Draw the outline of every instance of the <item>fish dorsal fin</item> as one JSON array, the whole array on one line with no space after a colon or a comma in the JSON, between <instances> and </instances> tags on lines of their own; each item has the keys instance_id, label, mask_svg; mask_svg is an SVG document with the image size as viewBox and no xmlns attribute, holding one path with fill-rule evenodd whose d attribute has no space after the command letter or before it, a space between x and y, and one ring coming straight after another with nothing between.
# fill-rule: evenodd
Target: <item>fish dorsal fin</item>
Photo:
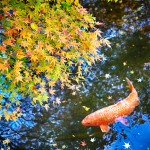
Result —
<instances>
[{"instance_id":1,"label":"fish dorsal fin","mask_svg":"<svg viewBox=\"0 0 150 150\"><path fill-rule=\"evenodd\" d=\"M100 125L101 131L104 132L109 132L109 128L110 129L108 125Z\"/></svg>"}]
</instances>

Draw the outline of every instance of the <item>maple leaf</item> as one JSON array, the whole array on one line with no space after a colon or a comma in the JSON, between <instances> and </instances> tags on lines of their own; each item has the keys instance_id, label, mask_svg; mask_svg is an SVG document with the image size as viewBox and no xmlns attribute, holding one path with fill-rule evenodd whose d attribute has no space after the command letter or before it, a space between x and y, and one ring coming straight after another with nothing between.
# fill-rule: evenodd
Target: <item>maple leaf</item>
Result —
<instances>
[{"instance_id":1,"label":"maple leaf","mask_svg":"<svg viewBox=\"0 0 150 150\"><path fill-rule=\"evenodd\" d=\"M110 100L111 98L112 100L112 96L111 96L106 97Z\"/></svg>"},{"instance_id":2,"label":"maple leaf","mask_svg":"<svg viewBox=\"0 0 150 150\"><path fill-rule=\"evenodd\" d=\"M96 139L95 138L91 138L90 140L91 142L95 142Z\"/></svg>"},{"instance_id":3,"label":"maple leaf","mask_svg":"<svg viewBox=\"0 0 150 150\"><path fill-rule=\"evenodd\" d=\"M101 37L101 33L103 33L101 31L97 29L94 33L98 36Z\"/></svg>"},{"instance_id":4,"label":"maple leaf","mask_svg":"<svg viewBox=\"0 0 150 150\"><path fill-rule=\"evenodd\" d=\"M45 104L44 107L46 110L47 112L49 108L49 105L47 104Z\"/></svg>"},{"instance_id":5,"label":"maple leaf","mask_svg":"<svg viewBox=\"0 0 150 150\"><path fill-rule=\"evenodd\" d=\"M49 93L52 95L54 95L56 90L50 89L49 88Z\"/></svg>"},{"instance_id":6,"label":"maple leaf","mask_svg":"<svg viewBox=\"0 0 150 150\"><path fill-rule=\"evenodd\" d=\"M48 26L45 31L45 33L47 37L51 37L51 26ZM50 21L49 20L49 22L50 22Z\"/></svg>"},{"instance_id":7,"label":"maple leaf","mask_svg":"<svg viewBox=\"0 0 150 150\"><path fill-rule=\"evenodd\" d=\"M76 95L76 91L74 91L73 90L72 95Z\"/></svg>"},{"instance_id":8,"label":"maple leaf","mask_svg":"<svg viewBox=\"0 0 150 150\"><path fill-rule=\"evenodd\" d=\"M3 73L6 69L7 71L9 67L8 59L3 62L5 63L0 63L0 71L1 69Z\"/></svg>"},{"instance_id":9,"label":"maple leaf","mask_svg":"<svg viewBox=\"0 0 150 150\"><path fill-rule=\"evenodd\" d=\"M3 41L4 44L9 46L13 46L14 45L13 40L14 39L10 38L8 39Z\"/></svg>"},{"instance_id":10,"label":"maple leaf","mask_svg":"<svg viewBox=\"0 0 150 150\"><path fill-rule=\"evenodd\" d=\"M31 44L29 42L24 40L24 41L21 42L21 44L23 47L27 47Z\"/></svg>"},{"instance_id":11,"label":"maple leaf","mask_svg":"<svg viewBox=\"0 0 150 150\"><path fill-rule=\"evenodd\" d=\"M31 61L36 62L38 59L37 55L33 54L32 53L30 57Z\"/></svg>"},{"instance_id":12,"label":"maple leaf","mask_svg":"<svg viewBox=\"0 0 150 150\"><path fill-rule=\"evenodd\" d=\"M111 75L109 74L105 74L105 78L107 79L111 77Z\"/></svg>"},{"instance_id":13,"label":"maple leaf","mask_svg":"<svg viewBox=\"0 0 150 150\"><path fill-rule=\"evenodd\" d=\"M56 99L56 103L59 104L61 103L60 98L57 97Z\"/></svg>"},{"instance_id":14,"label":"maple leaf","mask_svg":"<svg viewBox=\"0 0 150 150\"><path fill-rule=\"evenodd\" d=\"M7 139L3 141L3 144L9 144L10 142L10 141L7 137Z\"/></svg>"},{"instance_id":15,"label":"maple leaf","mask_svg":"<svg viewBox=\"0 0 150 150\"><path fill-rule=\"evenodd\" d=\"M39 88L39 90L41 93L45 93L45 91L46 93L45 88Z\"/></svg>"},{"instance_id":16,"label":"maple leaf","mask_svg":"<svg viewBox=\"0 0 150 150\"><path fill-rule=\"evenodd\" d=\"M87 111L89 111L90 108L85 106L81 106Z\"/></svg>"},{"instance_id":17,"label":"maple leaf","mask_svg":"<svg viewBox=\"0 0 150 150\"><path fill-rule=\"evenodd\" d=\"M53 55L54 53L54 49L52 45L48 44L46 44L46 48L49 53Z\"/></svg>"},{"instance_id":18,"label":"maple leaf","mask_svg":"<svg viewBox=\"0 0 150 150\"><path fill-rule=\"evenodd\" d=\"M24 38L27 37L27 31L25 30L21 30L20 34L20 38Z\"/></svg>"},{"instance_id":19,"label":"maple leaf","mask_svg":"<svg viewBox=\"0 0 150 150\"><path fill-rule=\"evenodd\" d=\"M67 41L66 36L61 35L60 37L59 35L59 39L61 43L66 43Z\"/></svg>"},{"instance_id":20,"label":"maple leaf","mask_svg":"<svg viewBox=\"0 0 150 150\"><path fill-rule=\"evenodd\" d=\"M25 67L21 64L24 62L18 60L17 62L16 60L15 67L17 68L21 68Z\"/></svg>"},{"instance_id":21,"label":"maple leaf","mask_svg":"<svg viewBox=\"0 0 150 150\"><path fill-rule=\"evenodd\" d=\"M103 38L102 43L106 45L110 48L111 48L110 42L106 39L104 39Z\"/></svg>"},{"instance_id":22,"label":"maple leaf","mask_svg":"<svg viewBox=\"0 0 150 150\"><path fill-rule=\"evenodd\" d=\"M95 22L95 26L96 25L104 26L104 23L99 22Z\"/></svg>"},{"instance_id":23,"label":"maple leaf","mask_svg":"<svg viewBox=\"0 0 150 150\"><path fill-rule=\"evenodd\" d=\"M81 141L81 145L80 143L81 146L86 146L87 145L85 141Z\"/></svg>"},{"instance_id":24,"label":"maple leaf","mask_svg":"<svg viewBox=\"0 0 150 150\"><path fill-rule=\"evenodd\" d=\"M128 143L124 142L124 145L123 145L125 149L126 149L130 148L131 150L130 146L132 146Z\"/></svg>"},{"instance_id":25,"label":"maple leaf","mask_svg":"<svg viewBox=\"0 0 150 150\"><path fill-rule=\"evenodd\" d=\"M126 66L127 64L127 62L123 62L123 65Z\"/></svg>"},{"instance_id":26,"label":"maple leaf","mask_svg":"<svg viewBox=\"0 0 150 150\"><path fill-rule=\"evenodd\" d=\"M43 96L42 102L43 101L47 102L49 98L46 92L45 92Z\"/></svg>"},{"instance_id":27,"label":"maple leaf","mask_svg":"<svg viewBox=\"0 0 150 150\"><path fill-rule=\"evenodd\" d=\"M84 8L82 7L78 9L79 13L84 14L88 13L86 12L88 11Z\"/></svg>"},{"instance_id":28,"label":"maple leaf","mask_svg":"<svg viewBox=\"0 0 150 150\"><path fill-rule=\"evenodd\" d=\"M25 56L24 52L20 49L18 50L17 51L17 58L20 59L24 58Z\"/></svg>"},{"instance_id":29,"label":"maple leaf","mask_svg":"<svg viewBox=\"0 0 150 150\"><path fill-rule=\"evenodd\" d=\"M61 43L57 41L57 43L55 45L56 48L59 49L60 49L61 45Z\"/></svg>"},{"instance_id":30,"label":"maple leaf","mask_svg":"<svg viewBox=\"0 0 150 150\"><path fill-rule=\"evenodd\" d=\"M4 46L0 45L0 50L3 52L7 51L6 50L6 46Z\"/></svg>"},{"instance_id":31,"label":"maple leaf","mask_svg":"<svg viewBox=\"0 0 150 150\"><path fill-rule=\"evenodd\" d=\"M21 74L19 76L18 74L16 78L15 78L17 82L22 81L23 78Z\"/></svg>"},{"instance_id":32,"label":"maple leaf","mask_svg":"<svg viewBox=\"0 0 150 150\"><path fill-rule=\"evenodd\" d=\"M0 62L0 70L3 72L9 68L4 64L1 64Z\"/></svg>"},{"instance_id":33,"label":"maple leaf","mask_svg":"<svg viewBox=\"0 0 150 150\"><path fill-rule=\"evenodd\" d=\"M11 117L12 116L8 113L6 113L5 116L6 121L9 121Z\"/></svg>"},{"instance_id":34,"label":"maple leaf","mask_svg":"<svg viewBox=\"0 0 150 150\"><path fill-rule=\"evenodd\" d=\"M48 83L50 87L53 87L55 85L55 81L49 81Z\"/></svg>"}]
</instances>

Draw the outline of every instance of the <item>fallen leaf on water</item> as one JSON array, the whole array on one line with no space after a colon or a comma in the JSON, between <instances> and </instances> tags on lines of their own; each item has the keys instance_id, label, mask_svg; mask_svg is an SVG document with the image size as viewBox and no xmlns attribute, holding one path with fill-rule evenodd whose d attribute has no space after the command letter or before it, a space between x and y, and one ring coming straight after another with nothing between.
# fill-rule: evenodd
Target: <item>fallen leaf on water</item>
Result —
<instances>
[{"instance_id":1,"label":"fallen leaf on water","mask_svg":"<svg viewBox=\"0 0 150 150\"><path fill-rule=\"evenodd\" d=\"M66 147L66 145L62 145L62 149L65 149Z\"/></svg>"},{"instance_id":2,"label":"fallen leaf on water","mask_svg":"<svg viewBox=\"0 0 150 150\"><path fill-rule=\"evenodd\" d=\"M107 79L111 77L110 74L105 74L105 78Z\"/></svg>"},{"instance_id":3,"label":"fallen leaf on water","mask_svg":"<svg viewBox=\"0 0 150 150\"><path fill-rule=\"evenodd\" d=\"M90 140L91 142L95 142L96 139L95 138L91 138Z\"/></svg>"},{"instance_id":4,"label":"fallen leaf on water","mask_svg":"<svg viewBox=\"0 0 150 150\"><path fill-rule=\"evenodd\" d=\"M112 96L111 96L106 97L110 100L111 98L112 100Z\"/></svg>"},{"instance_id":5,"label":"fallen leaf on water","mask_svg":"<svg viewBox=\"0 0 150 150\"><path fill-rule=\"evenodd\" d=\"M134 74L134 71L132 70L131 69L130 74Z\"/></svg>"},{"instance_id":6,"label":"fallen leaf on water","mask_svg":"<svg viewBox=\"0 0 150 150\"><path fill-rule=\"evenodd\" d=\"M123 65L126 66L127 64L127 62L123 62Z\"/></svg>"},{"instance_id":7,"label":"fallen leaf on water","mask_svg":"<svg viewBox=\"0 0 150 150\"><path fill-rule=\"evenodd\" d=\"M56 103L59 104L61 103L60 98L57 97L56 99Z\"/></svg>"},{"instance_id":8,"label":"fallen leaf on water","mask_svg":"<svg viewBox=\"0 0 150 150\"><path fill-rule=\"evenodd\" d=\"M81 146L86 146L87 145L85 141L81 141L81 145L80 143Z\"/></svg>"},{"instance_id":9,"label":"fallen leaf on water","mask_svg":"<svg viewBox=\"0 0 150 150\"><path fill-rule=\"evenodd\" d=\"M9 144L10 142L10 141L7 137L7 139L3 141L3 144Z\"/></svg>"},{"instance_id":10,"label":"fallen leaf on water","mask_svg":"<svg viewBox=\"0 0 150 150\"><path fill-rule=\"evenodd\" d=\"M45 104L44 107L46 110L47 112L49 108L49 105L47 104Z\"/></svg>"},{"instance_id":11,"label":"fallen leaf on water","mask_svg":"<svg viewBox=\"0 0 150 150\"><path fill-rule=\"evenodd\" d=\"M52 95L55 95L55 90L51 89L49 89L49 93Z\"/></svg>"},{"instance_id":12,"label":"fallen leaf on water","mask_svg":"<svg viewBox=\"0 0 150 150\"><path fill-rule=\"evenodd\" d=\"M75 91L71 93L73 94L71 95L76 95L76 91Z\"/></svg>"},{"instance_id":13,"label":"fallen leaf on water","mask_svg":"<svg viewBox=\"0 0 150 150\"><path fill-rule=\"evenodd\" d=\"M124 141L124 145L123 145L125 148L126 149L130 148L130 144L125 142Z\"/></svg>"},{"instance_id":14,"label":"fallen leaf on water","mask_svg":"<svg viewBox=\"0 0 150 150\"><path fill-rule=\"evenodd\" d=\"M142 78L138 78L137 80L138 82L142 82Z\"/></svg>"},{"instance_id":15,"label":"fallen leaf on water","mask_svg":"<svg viewBox=\"0 0 150 150\"><path fill-rule=\"evenodd\" d=\"M87 111L89 111L90 108L85 106L81 106Z\"/></svg>"}]
</instances>

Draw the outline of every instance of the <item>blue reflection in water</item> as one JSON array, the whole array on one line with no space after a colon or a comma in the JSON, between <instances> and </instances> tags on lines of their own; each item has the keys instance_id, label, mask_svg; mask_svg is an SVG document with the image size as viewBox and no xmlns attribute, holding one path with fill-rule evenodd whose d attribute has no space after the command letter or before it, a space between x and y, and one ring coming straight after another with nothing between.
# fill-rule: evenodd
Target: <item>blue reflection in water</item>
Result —
<instances>
[{"instance_id":1,"label":"blue reflection in water","mask_svg":"<svg viewBox=\"0 0 150 150\"><path fill-rule=\"evenodd\" d=\"M105 150L115 150L113 149L121 150L125 149L138 150L145 150L149 148L150 146L150 138L149 140L150 134L150 122L148 121L143 124L138 124L129 129L130 128L119 123L114 124L114 127L117 132L117 140L115 141L110 145L106 147L105 146ZM118 132L122 130L124 132ZM125 145L128 145L126 148Z\"/></svg>"}]
</instances>

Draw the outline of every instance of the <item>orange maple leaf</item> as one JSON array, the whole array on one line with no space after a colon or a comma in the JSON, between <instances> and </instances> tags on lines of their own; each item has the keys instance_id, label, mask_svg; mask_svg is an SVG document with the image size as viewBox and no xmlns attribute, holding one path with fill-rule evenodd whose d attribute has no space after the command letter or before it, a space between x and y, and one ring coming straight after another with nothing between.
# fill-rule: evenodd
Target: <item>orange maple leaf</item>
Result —
<instances>
[{"instance_id":1,"label":"orange maple leaf","mask_svg":"<svg viewBox=\"0 0 150 150\"><path fill-rule=\"evenodd\" d=\"M21 68L25 66L22 65L22 61L16 61L15 68Z\"/></svg>"},{"instance_id":2,"label":"orange maple leaf","mask_svg":"<svg viewBox=\"0 0 150 150\"><path fill-rule=\"evenodd\" d=\"M13 38L9 38L9 39L3 41L4 44L9 46L13 46L14 45L13 41L14 43L14 39Z\"/></svg>"},{"instance_id":3,"label":"orange maple leaf","mask_svg":"<svg viewBox=\"0 0 150 150\"><path fill-rule=\"evenodd\" d=\"M0 45L0 50L3 52L7 51L6 50L6 46Z\"/></svg>"},{"instance_id":4,"label":"orange maple leaf","mask_svg":"<svg viewBox=\"0 0 150 150\"><path fill-rule=\"evenodd\" d=\"M22 41L21 44L23 47L28 47L30 45L28 41Z\"/></svg>"},{"instance_id":5,"label":"orange maple leaf","mask_svg":"<svg viewBox=\"0 0 150 150\"><path fill-rule=\"evenodd\" d=\"M20 59L24 58L26 55L20 48L18 51L17 49L17 58Z\"/></svg>"},{"instance_id":6,"label":"orange maple leaf","mask_svg":"<svg viewBox=\"0 0 150 150\"><path fill-rule=\"evenodd\" d=\"M8 70L9 65L8 60L8 59L3 62L5 63L0 63L0 71L1 69L3 73L4 71L7 70Z\"/></svg>"}]
</instances>

